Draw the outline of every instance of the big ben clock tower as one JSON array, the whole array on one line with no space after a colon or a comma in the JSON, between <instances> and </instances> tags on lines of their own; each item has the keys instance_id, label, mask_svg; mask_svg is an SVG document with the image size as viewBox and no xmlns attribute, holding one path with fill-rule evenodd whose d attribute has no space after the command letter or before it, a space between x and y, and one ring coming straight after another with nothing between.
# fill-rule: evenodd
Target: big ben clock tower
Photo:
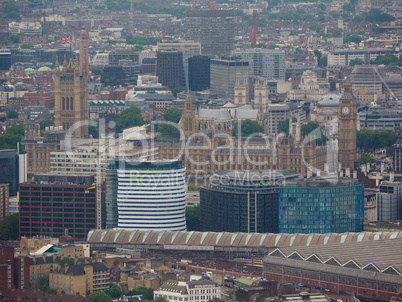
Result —
<instances>
[{"instance_id":1,"label":"big ben clock tower","mask_svg":"<svg viewBox=\"0 0 402 302\"><path fill-rule=\"evenodd\" d=\"M354 168L354 164L357 159L356 141L357 121L357 102L354 97L352 91L352 86L349 80L347 79L344 84L344 91L339 104L339 161L342 165L342 169L350 168L352 171Z\"/></svg>"}]
</instances>

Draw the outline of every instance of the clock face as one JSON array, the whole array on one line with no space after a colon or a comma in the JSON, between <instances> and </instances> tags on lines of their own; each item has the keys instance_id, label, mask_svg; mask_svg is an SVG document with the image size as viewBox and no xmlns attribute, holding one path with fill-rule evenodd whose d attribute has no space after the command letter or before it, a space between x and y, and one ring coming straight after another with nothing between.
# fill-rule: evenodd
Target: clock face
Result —
<instances>
[{"instance_id":1,"label":"clock face","mask_svg":"<svg viewBox=\"0 0 402 302\"><path fill-rule=\"evenodd\" d=\"M347 115L351 112L350 111L349 107L343 107L342 109L342 113L343 115Z\"/></svg>"}]
</instances>

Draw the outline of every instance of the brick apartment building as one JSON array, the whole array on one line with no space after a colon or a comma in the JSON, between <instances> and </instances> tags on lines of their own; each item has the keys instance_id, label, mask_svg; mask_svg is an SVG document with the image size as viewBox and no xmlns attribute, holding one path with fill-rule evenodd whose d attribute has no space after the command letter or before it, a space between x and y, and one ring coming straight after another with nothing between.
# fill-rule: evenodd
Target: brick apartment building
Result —
<instances>
[{"instance_id":1,"label":"brick apartment building","mask_svg":"<svg viewBox=\"0 0 402 302\"><path fill-rule=\"evenodd\" d=\"M14 257L14 248L1 246L0 249L0 289L29 289L30 285L30 263L28 257Z\"/></svg>"}]
</instances>

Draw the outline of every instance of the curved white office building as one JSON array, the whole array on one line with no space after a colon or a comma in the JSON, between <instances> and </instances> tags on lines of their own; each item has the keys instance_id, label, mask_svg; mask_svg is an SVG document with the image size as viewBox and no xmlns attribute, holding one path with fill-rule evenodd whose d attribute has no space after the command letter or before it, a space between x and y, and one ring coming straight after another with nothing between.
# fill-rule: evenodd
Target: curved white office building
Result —
<instances>
[{"instance_id":1,"label":"curved white office building","mask_svg":"<svg viewBox=\"0 0 402 302\"><path fill-rule=\"evenodd\" d=\"M186 230L185 210L186 202L185 177L185 168L182 167L181 161L154 161L150 162L121 162L117 170L118 182L117 204L118 208L118 229L165 230Z\"/></svg>"}]
</instances>

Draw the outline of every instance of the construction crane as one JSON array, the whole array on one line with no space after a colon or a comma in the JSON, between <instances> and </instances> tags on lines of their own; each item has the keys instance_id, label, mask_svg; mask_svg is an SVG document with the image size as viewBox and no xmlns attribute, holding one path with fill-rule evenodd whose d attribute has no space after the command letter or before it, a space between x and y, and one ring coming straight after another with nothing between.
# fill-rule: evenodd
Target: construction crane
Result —
<instances>
[{"instance_id":1,"label":"construction crane","mask_svg":"<svg viewBox=\"0 0 402 302\"><path fill-rule=\"evenodd\" d=\"M269 42L270 42L274 34L276 29L281 15L285 7L285 5L282 5L282 7L279 13L276 21L270 34L268 41L264 44L264 48L267 48L269 46Z\"/></svg>"},{"instance_id":2,"label":"construction crane","mask_svg":"<svg viewBox=\"0 0 402 302\"><path fill-rule=\"evenodd\" d=\"M195 10L196 8L195 4L195 0L192 0L192 10Z\"/></svg>"},{"instance_id":3,"label":"construction crane","mask_svg":"<svg viewBox=\"0 0 402 302\"><path fill-rule=\"evenodd\" d=\"M114 7L113 7L111 12L108 17L106 21L104 20L103 19L103 24L105 28L106 28L114 11L119 1L120 0L116 0Z\"/></svg>"},{"instance_id":4,"label":"construction crane","mask_svg":"<svg viewBox=\"0 0 402 302\"><path fill-rule=\"evenodd\" d=\"M260 10L260 6L259 8L256 15L256 13L255 9L253 12L253 22L254 20L253 26L253 28L254 29L250 30L250 39L252 42L252 48L256 48L256 44L257 40L256 36L256 32L258 21Z\"/></svg>"},{"instance_id":5,"label":"construction crane","mask_svg":"<svg viewBox=\"0 0 402 302\"><path fill-rule=\"evenodd\" d=\"M305 48L305 66L308 66L309 64L308 46L309 39L310 35L310 33L312 22L313 12L314 14L315 3L314 3L311 10L310 20L308 29L308 33L306 37Z\"/></svg>"},{"instance_id":6,"label":"construction crane","mask_svg":"<svg viewBox=\"0 0 402 302\"><path fill-rule=\"evenodd\" d=\"M211 10L215 10L215 8L213 0L208 0L207 3L209 7Z\"/></svg>"}]
</instances>

